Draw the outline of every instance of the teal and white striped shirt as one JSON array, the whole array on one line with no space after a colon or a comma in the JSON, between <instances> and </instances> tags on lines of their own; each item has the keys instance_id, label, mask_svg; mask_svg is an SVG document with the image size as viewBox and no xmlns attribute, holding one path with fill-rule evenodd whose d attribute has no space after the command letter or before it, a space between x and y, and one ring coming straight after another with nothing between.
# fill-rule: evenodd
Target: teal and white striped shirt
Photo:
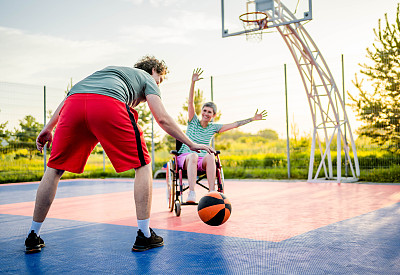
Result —
<instances>
[{"instance_id":1,"label":"teal and white striped shirt","mask_svg":"<svg viewBox=\"0 0 400 275\"><path fill-rule=\"evenodd\" d=\"M214 134L219 132L223 125L224 124L215 124L211 122L208 124L206 128L202 127L198 118L195 114L192 120L188 124L186 134L193 142L200 144L209 145L212 138ZM182 154L185 153L197 153L201 157L203 157L208 153L202 149L200 153L198 153L190 150L186 144L183 144L178 153Z\"/></svg>"}]
</instances>

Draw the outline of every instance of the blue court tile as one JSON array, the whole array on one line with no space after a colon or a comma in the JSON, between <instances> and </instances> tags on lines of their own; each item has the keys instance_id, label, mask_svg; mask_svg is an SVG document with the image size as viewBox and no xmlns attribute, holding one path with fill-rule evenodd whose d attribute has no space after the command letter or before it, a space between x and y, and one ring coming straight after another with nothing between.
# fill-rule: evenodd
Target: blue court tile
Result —
<instances>
[{"instance_id":1,"label":"blue court tile","mask_svg":"<svg viewBox=\"0 0 400 275\"><path fill-rule=\"evenodd\" d=\"M0 272L12 274L89 274L93 273L106 274L315 274L399 274L400 266L400 203L392 205L360 216L323 227L281 242L271 242L252 240L250 231L249 239L169 230L155 229L156 233L164 237L166 246L140 253L130 252L136 233L136 227L71 221L58 219L47 219L42 231L43 238L46 242L46 248L39 254L25 255L23 242L31 219L27 217L6 215L0 215L2 227L0 234L0 247L1 263Z\"/></svg>"}]
</instances>

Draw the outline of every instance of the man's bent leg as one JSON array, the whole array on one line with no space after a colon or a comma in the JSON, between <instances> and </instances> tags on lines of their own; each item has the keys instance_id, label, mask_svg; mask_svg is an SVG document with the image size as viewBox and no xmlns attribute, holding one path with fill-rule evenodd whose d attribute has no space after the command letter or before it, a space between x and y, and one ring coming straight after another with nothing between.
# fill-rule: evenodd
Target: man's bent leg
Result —
<instances>
[{"instance_id":1,"label":"man's bent leg","mask_svg":"<svg viewBox=\"0 0 400 275\"><path fill-rule=\"evenodd\" d=\"M54 169L49 167L48 166L41 181L37 191L36 198L35 207L33 217L33 221L40 223L44 221L47 215L56 193L59 181L64 172L63 170Z\"/></svg>"},{"instance_id":2,"label":"man's bent leg","mask_svg":"<svg viewBox=\"0 0 400 275\"><path fill-rule=\"evenodd\" d=\"M152 198L152 173L151 164L148 164L135 170L135 175L134 194L138 226L138 230L136 240L132 248L132 251L139 252L147 250L152 248L159 247L164 245L163 238L157 235L149 226L151 208Z\"/></svg>"},{"instance_id":3,"label":"man's bent leg","mask_svg":"<svg viewBox=\"0 0 400 275\"><path fill-rule=\"evenodd\" d=\"M35 253L40 252L45 245L44 241L40 238L39 234L42 223L45 219L52 203L54 199L59 181L64 171L47 167L47 168L37 190L35 206L32 224L28 236L25 241L26 253Z\"/></svg>"},{"instance_id":4,"label":"man's bent leg","mask_svg":"<svg viewBox=\"0 0 400 275\"><path fill-rule=\"evenodd\" d=\"M146 165L136 169L135 170L134 198L135 200L137 220L143 220L147 219L150 217L152 198L152 172L151 163Z\"/></svg>"}]
</instances>

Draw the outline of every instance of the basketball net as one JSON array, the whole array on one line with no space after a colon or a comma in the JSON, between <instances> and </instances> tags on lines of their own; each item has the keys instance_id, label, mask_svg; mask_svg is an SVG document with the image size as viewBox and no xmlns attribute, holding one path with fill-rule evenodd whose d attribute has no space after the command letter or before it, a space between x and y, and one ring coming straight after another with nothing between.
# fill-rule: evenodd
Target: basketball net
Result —
<instances>
[{"instance_id":1,"label":"basketball net","mask_svg":"<svg viewBox=\"0 0 400 275\"><path fill-rule=\"evenodd\" d=\"M262 40L262 36L263 30L267 28L267 14L262 12L250 12L240 15L239 18L243 24L243 26L246 32L246 40L249 41L259 42Z\"/></svg>"}]
</instances>

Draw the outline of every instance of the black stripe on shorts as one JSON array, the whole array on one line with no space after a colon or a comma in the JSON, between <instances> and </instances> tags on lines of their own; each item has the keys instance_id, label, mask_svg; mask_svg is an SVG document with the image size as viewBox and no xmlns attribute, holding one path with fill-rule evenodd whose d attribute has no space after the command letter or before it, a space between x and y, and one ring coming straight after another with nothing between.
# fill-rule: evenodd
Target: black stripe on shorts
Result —
<instances>
[{"instance_id":1,"label":"black stripe on shorts","mask_svg":"<svg viewBox=\"0 0 400 275\"><path fill-rule=\"evenodd\" d=\"M143 150L141 142L139 129L137 125L133 114L130 110L129 106L126 103L126 108L128 112L130 120L134 129L135 133L137 147L138 155L141 165L142 166L146 165L146 162L145 162Z\"/></svg>"}]
</instances>

